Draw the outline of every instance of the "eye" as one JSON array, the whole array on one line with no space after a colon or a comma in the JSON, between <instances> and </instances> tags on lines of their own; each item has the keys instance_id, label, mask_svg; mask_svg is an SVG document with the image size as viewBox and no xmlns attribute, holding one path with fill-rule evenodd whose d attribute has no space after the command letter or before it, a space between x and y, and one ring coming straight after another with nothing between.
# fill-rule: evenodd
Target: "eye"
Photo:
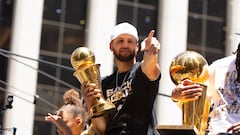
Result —
<instances>
[{"instance_id":1,"label":"eye","mask_svg":"<svg viewBox=\"0 0 240 135\"><path fill-rule=\"evenodd\" d=\"M129 45L130 44L134 44L134 41L132 40L128 40Z\"/></svg>"},{"instance_id":2,"label":"eye","mask_svg":"<svg viewBox=\"0 0 240 135\"><path fill-rule=\"evenodd\" d=\"M136 44L136 41L134 40L128 40L128 42L127 40L128 44L132 45Z\"/></svg>"},{"instance_id":3,"label":"eye","mask_svg":"<svg viewBox=\"0 0 240 135\"><path fill-rule=\"evenodd\" d=\"M122 39L120 39L115 42L118 44L123 44L124 42L124 40Z\"/></svg>"}]
</instances>

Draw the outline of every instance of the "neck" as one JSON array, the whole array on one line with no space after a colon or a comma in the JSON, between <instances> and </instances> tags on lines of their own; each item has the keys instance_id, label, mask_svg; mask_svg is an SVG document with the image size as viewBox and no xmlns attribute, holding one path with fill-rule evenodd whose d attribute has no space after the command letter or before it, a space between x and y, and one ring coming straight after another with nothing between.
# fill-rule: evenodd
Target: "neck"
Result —
<instances>
[{"instance_id":1,"label":"neck","mask_svg":"<svg viewBox=\"0 0 240 135\"><path fill-rule=\"evenodd\" d=\"M71 132L73 132L72 135L79 135L85 130L82 128L74 131Z\"/></svg>"},{"instance_id":2,"label":"neck","mask_svg":"<svg viewBox=\"0 0 240 135\"><path fill-rule=\"evenodd\" d=\"M136 62L136 61L134 58L133 60L125 62L120 61L116 60L116 64L118 69L118 72L121 73L129 71Z\"/></svg>"},{"instance_id":3,"label":"neck","mask_svg":"<svg viewBox=\"0 0 240 135\"><path fill-rule=\"evenodd\" d=\"M80 135L83 131L84 130L79 131L81 130L77 131L71 134L76 135Z\"/></svg>"}]
</instances>

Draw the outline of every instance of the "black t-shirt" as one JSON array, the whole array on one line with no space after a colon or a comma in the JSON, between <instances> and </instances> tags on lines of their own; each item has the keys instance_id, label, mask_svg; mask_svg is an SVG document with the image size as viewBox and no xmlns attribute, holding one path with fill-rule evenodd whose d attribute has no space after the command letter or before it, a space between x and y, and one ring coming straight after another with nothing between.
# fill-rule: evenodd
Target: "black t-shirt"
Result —
<instances>
[{"instance_id":1,"label":"black t-shirt","mask_svg":"<svg viewBox=\"0 0 240 135\"><path fill-rule=\"evenodd\" d=\"M103 93L106 99L109 100L115 104L116 108L114 112L110 114L110 118L108 127L105 135L146 135L147 133L148 127L151 122L152 118L152 114L153 104L155 99L158 92L158 89L160 77L154 81L150 81L145 74L141 71L141 63L137 62L132 68L131 71L119 74L118 74L116 70L113 74L102 79L102 87ZM118 85L119 87L115 86Z\"/></svg>"}]
</instances>

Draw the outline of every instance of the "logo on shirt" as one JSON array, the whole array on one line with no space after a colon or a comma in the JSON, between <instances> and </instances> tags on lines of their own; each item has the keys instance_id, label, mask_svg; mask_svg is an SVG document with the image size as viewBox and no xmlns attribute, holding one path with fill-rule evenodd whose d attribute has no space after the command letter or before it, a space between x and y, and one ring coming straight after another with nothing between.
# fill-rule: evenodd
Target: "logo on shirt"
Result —
<instances>
[{"instance_id":1,"label":"logo on shirt","mask_svg":"<svg viewBox=\"0 0 240 135\"><path fill-rule=\"evenodd\" d=\"M109 100L114 103L115 102L119 101L125 98L129 95L132 94L132 89L131 87L132 79L126 81L119 87L118 87L106 90L106 91L107 100Z\"/></svg>"}]
</instances>

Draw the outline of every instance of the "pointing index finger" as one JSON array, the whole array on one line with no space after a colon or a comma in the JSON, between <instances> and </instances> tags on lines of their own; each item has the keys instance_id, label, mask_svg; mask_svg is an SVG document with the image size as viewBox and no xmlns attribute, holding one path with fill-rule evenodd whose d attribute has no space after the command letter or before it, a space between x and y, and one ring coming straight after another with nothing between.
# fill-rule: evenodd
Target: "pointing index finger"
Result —
<instances>
[{"instance_id":1,"label":"pointing index finger","mask_svg":"<svg viewBox=\"0 0 240 135\"><path fill-rule=\"evenodd\" d=\"M151 30L148 35L148 39L151 39L154 35L155 31L153 30Z\"/></svg>"},{"instance_id":2,"label":"pointing index finger","mask_svg":"<svg viewBox=\"0 0 240 135\"><path fill-rule=\"evenodd\" d=\"M152 38L154 35L155 31L153 30L151 30L148 35L146 42L145 50L146 48L148 51L150 44L151 46Z\"/></svg>"},{"instance_id":3,"label":"pointing index finger","mask_svg":"<svg viewBox=\"0 0 240 135\"><path fill-rule=\"evenodd\" d=\"M148 35L143 41L141 44L141 51L148 50L150 45L151 45L152 39L154 35L155 31L156 30L151 30Z\"/></svg>"}]
</instances>

